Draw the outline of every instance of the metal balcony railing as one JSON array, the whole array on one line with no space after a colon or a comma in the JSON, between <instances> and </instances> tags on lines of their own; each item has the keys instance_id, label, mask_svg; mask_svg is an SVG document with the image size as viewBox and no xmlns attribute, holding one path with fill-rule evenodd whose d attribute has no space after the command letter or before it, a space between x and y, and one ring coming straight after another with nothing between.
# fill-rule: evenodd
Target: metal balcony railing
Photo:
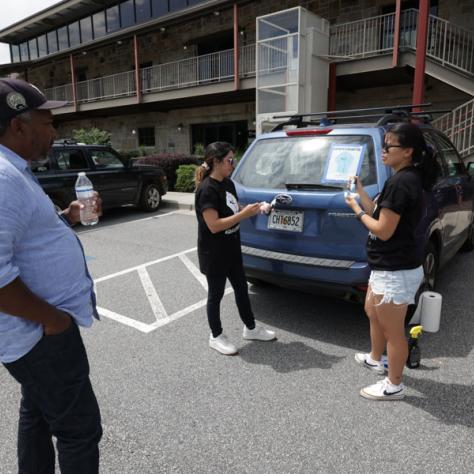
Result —
<instances>
[{"instance_id":1,"label":"metal balcony railing","mask_svg":"<svg viewBox=\"0 0 474 474\"><path fill-rule=\"evenodd\" d=\"M331 26L330 33L330 54L336 61L341 60L358 59L387 53L393 50L395 29L395 13L391 13L361 20ZM428 27L427 48L427 56L443 65L468 75L474 75L474 33L430 14ZM401 12L400 21L400 47L416 50L416 36L418 16L418 9L409 9Z\"/></svg>"},{"instance_id":2,"label":"metal balcony railing","mask_svg":"<svg viewBox=\"0 0 474 474\"><path fill-rule=\"evenodd\" d=\"M234 70L234 49L194 57L140 69L141 90L143 94L233 80ZM122 97L132 96L136 94L135 72L134 70L78 82L76 88L78 103L92 102ZM239 77L244 78L255 76L255 44L250 44L239 49ZM65 100L69 103L73 103L72 83L44 90L46 95L50 100Z\"/></svg>"},{"instance_id":3,"label":"metal balcony railing","mask_svg":"<svg viewBox=\"0 0 474 474\"><path fill-rule=\"evenodd\" d=\"M473 99L456 108L451 112L438 118L432 122L433 126L444 132L451 140L456 147L459 153L464 157L474 153L474 99Z\"/></svg>"}]
</instances>

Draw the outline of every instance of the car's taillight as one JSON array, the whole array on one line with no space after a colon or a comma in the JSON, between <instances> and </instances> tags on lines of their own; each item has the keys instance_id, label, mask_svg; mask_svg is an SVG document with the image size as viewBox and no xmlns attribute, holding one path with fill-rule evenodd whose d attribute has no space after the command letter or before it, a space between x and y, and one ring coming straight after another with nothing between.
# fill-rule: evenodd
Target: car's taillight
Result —
<instances>
[{"instance_id":1,"label":"car's taillight","mask_svg":"<svg viewBox=\"0 0 474 474\"><path fill-rule=\"evenodd\" d=\"M327 134L333 130L332 128L326 128L324 129L303 129L287 130L286 132L287 136L306 136L319 135L323 135Z\"/></svg>"}]
</instances>

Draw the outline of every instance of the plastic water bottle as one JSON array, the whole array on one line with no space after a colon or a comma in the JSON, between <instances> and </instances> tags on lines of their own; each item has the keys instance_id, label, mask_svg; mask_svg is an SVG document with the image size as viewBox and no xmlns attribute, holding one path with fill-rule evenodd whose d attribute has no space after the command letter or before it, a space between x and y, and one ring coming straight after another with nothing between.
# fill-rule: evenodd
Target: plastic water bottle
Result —
<instances>
[{"instance_id":1,"label":"plastic water bottle","mask_svg":"<svg viewBox=\"0 0 474 474\"><path fill-rule=\"evenodd\" d=\"M354 179L350 178L348 181L347 185L347 189L344 193L344 197L351 197L355 199L359 199L359 195L356 191L356 184Z\"/></svg>"},{"instance_id":2,"label":"plastic water bottle","mask_svg":"<svg viewBox=\"0 0 474 474\"><path fill-rule=\"evenodd\" d=\"M92 183L87 176L85 172L79 172L75 185L75 190L77 198L84 207L80 211L80 220L82 225L94 225L98 223L98 216L94 210L94 192Z\"/></svg>"}]
</instances>

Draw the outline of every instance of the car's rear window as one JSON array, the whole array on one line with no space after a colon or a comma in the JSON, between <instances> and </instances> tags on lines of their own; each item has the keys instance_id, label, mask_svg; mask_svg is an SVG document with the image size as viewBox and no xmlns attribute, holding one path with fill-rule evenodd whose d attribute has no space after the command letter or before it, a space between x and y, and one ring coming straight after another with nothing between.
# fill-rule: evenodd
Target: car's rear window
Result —
<instances>
[{"instance_id":1,"label":"car's rear window","mask_svg":"<svg viewBox=\"0 0 474 474\"><path fill-rule=\"evenodd\" d=\"M245 159L233 177L235 181L247 187L266 188L270 189L279 188L284 188L291 183L323 185L327 182L327 167L329 158L335 149L341 149L345 146L360 151L362 162L359 175L364 186L376 183L376 171L374 147L372 137L355 135L326 135L324 136L307 136L264 139L257 142Z\"/></svg>"}]
</instances>

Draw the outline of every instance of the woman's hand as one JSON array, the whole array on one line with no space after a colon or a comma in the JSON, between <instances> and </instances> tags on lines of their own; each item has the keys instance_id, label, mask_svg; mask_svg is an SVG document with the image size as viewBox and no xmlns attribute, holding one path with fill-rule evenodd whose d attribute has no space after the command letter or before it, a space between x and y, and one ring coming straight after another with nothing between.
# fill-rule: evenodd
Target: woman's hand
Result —
<instances>
[{"instance_id":1,"label":"woman's hand","mask_svg":"<svg viewBox=\"0 0 474 474\"><path fill-rule=\"evenodd\" d=\"M252 217L256 215L260 212L260 203L256 202L258 203L249 204L243 207L241 211L242 217L245 218Z\"/></svg>"},{"instance_id":2,"label":"woman's hand","mask_svg":"<svg viewBox=\"0 0 474 474\"><path fill-rule=\"evenodd\" d=\"M352 195L349 194L345 196L345 200L347 204L353 211L356 214L361 211L361 209L357 201Z\"/></svg>"}]
</instances>

